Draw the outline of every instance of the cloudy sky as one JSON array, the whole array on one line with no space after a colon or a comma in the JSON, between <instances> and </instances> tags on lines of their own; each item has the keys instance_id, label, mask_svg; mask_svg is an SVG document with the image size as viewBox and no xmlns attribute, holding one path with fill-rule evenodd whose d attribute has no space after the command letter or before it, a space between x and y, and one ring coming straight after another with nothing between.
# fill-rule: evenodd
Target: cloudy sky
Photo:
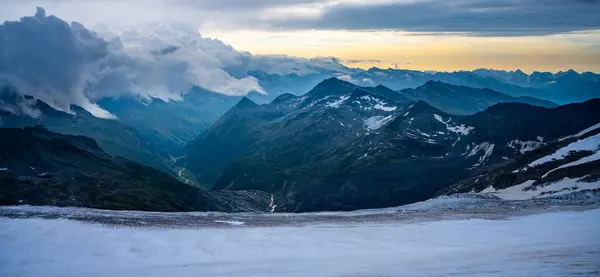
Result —
<instances>
[{"instance_id":1,"label":"cloudy sky","mask_svg":"<svg viewBox=\"0 0 600 277\"><path fill-rule=\"evenodd\" d=\"M0 0L0 21L17 20L22 16L31 15L37 6L42 6L49 13L68 21L78 21L93 29L97 26L137 26L155 22L183 24L199 31L203 37L216 38L237 49L255 54L284 54L302 57L335 56L350 66L367 68L373 66L417 69L448 70L487 68L557 71L573 68L579 71L600 72L600 0L451 0L196 0Z\"/></svg>"}]
</instances>

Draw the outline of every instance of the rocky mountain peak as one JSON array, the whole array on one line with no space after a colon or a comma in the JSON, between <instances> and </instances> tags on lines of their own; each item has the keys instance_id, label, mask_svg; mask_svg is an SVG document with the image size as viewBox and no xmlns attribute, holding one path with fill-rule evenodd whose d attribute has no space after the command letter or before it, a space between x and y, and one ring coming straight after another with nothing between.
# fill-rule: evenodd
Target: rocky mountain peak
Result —
<instances>
[{"instance_id":1,"label":"rocky mountain peak","mask_svg":"<svg viewBox=\"0 0 600 277\"><path fill-rule=\"evenodd\" d=\"M247 97L243 97L234 107L234 109L249 109L254 108L260 106L248 98Z\"/></svg>"}]
</instances>

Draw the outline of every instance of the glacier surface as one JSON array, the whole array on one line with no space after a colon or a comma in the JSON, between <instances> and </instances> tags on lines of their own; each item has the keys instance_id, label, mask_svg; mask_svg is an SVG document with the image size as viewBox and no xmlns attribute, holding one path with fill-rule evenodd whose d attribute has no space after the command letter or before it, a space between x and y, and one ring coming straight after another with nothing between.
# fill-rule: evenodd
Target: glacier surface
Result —
<instances>
[{"instance_id":1,"label":"glacier surface","mask_svg":"<svg viewBox=\"0 0 600 277\"><path fill-rule=\"evenodd\" d=\"M173 276L450 276L598 276L600 268L600 209L566 210L505 217L492 217L420 220L415 221L379 219L387 214L445 210L462 202L461 198L442 198L398 209L393 208L345 213L341 212L298 215L238 215L248 222L265 218L274 218L280 221L285 218L340 217L353 219L341 222L330 220L315 223L254 226L230 223L239 221L231 219L219 225L208 227L127 226L69 219L68 215L77 213L102 215L105 211L70 208L32 207L11 208L13 212L24 213L28 210L42 211L46 209L63 212L63 216L27 217L0 216L0 276ZM114 212L106 211L108 218L117 215L138 220L149 220L143 216L171 217L168 213ZM219 213L188 214L192 221L227 216ZM468 199L469 205L484 203L487 199Z\"/></svg>"}]
</instances>

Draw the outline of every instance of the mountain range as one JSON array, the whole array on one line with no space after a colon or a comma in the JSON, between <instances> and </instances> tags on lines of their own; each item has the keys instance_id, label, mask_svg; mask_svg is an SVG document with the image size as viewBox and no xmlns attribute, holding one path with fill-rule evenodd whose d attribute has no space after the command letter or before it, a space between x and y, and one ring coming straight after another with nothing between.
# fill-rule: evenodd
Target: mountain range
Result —
<instances>
[{"instance_id":1,"label":"mountain range","mask_svg":"<svg viewBox=\"0 0 600 277\"><path fill-rule=\"evenodd\" d=\"M448 113L458 115L473 114L482 111L491 106L498 103L509 103L513 102L524 103L536 106L547 107L555 107L558 105L548 100L542 100L527 96L523 96L515 97L486 88L481 89L462 86L452 85L438 81L428 81L423 85L414 89L404 89L398 92L404 96L415 101L422 100L439 109Z\"/></svg>"},{"instance_id":2,"label":"mountain range","mask_svg":"<svg viewBox=\"0 0 600 277\"><path fill-rule=\"evenodd\" d=\"M255 77L267 93L266 95L258 94L253 94L248 97L259 104L267 103L282 94L287 93L301 95L325 79L335 77L362 86L382 85L397 90L420 87L429 81L438 81L455 85L466 86L474 88L489 89L516 97L531 97L562 104L585 101L600 96L600 75L590 72L578 73L573 70L555 73L547 72L535 72L527 74L520 70L512 71L485 69L478 69L471 71L439 72L398 69L391 69L371 68L367 70L343 67L341 71L324 70L300 75L293 73L285 75L269 74L258 71L248 72L249 76Z\"/></svg>"},{"instance_id":3,"label":"mountain range","mask_svg":"<svg viewBox=\"0 0 600 277\"><path fill-rule=\"evenodd\" d=\"M57 149L40 151L64 167L50 167L53 162L34 166L30 157L24 154L2 161L1 167L12 171L7 188L18 193L5 193L3 203L20 203L86 206L115 209L247 211L267 210L297 212L332 210L348 210L399 205L427 199L436 195L477 190L484 186L473 179L490 180L507 172L485 171L502 167L509 161L517 161L536 149L547 149L558 140L600 122L598 99L560 106L564 103L579 102L597 97L597 75L593 73L560 72L555 74L512 72L481 69L448 73L373 68L368 70L350 69L343 72L319 72L303 75L283 75L251 72L268 94L252 93L245 97L224 95L196 87L182 95L180 100L113 98L99 99L95 104L114 115L116 119L97 118L80 106L71 105L70 112L64 112L7 84L0 92L0 131L9 130L13 140L55 136L72 143L72 136L90 138L82 149L101 163L75 167L84 158L74 155L63 156ZM117 170L105 170L107 156L119 160L110 168L133 167L158 177L137 182L143 186L129 189L130 184L118 182L92 189L81 181L93 175L91 184L109 184L111 179L140 180L138 174L128 175ZM167 183L177 189L169 202L137 200L129 206L124 199L134 198L129 192L155 186L149 194L139 193L141 198L149 199L170 190L157 182ZM31 170L13 170L13 164L43 168L61 181L33 176ZM89 200L111 187L110 198ZM37 190L22 192L22 185L36 184ZM82 171L71 181L62 177ZM189 199L189 193L202 195L194 201ZM65 198L69 193L75 195L76 201ZM81 148L76 139L72 147ZM508 184L493 186L500 190ZM40 184L53 189L41 190ZM119 199L117 204L105 199Z\"/></svg>"},{"instance_id":4,"label":"mountain range","mask_svg":"<svg viewBox=\"0 0 600 277\"><path fill-rule=\"evenodd\" d=\"M560 104L565 104L585 101L600 96L600 75L590 72L579 73L572 70L554 73L548 72L535 72L527 74L519 70L509 71L486 69L479 69L471 71L439 72L393 69L371 68L367 70L357 69L348 69L342 73L334 74L328 73L324 74L316 73L324 78L331 77L337 77L362 86L370 86L380 84L395 90L418 87L429 81L437 81L476 88L487 88L516 97L525 96L551 101Z\"/></svg>"},{"instance_id":5,"label":"mountain range","mask_svg":"<svg viewBox=\"0 0 600 277\"><path fill-rule=\"evenodd\" d=\"M524 87L529 87L538 88L547 91L547 95L541 97L545 99L551 99L558 103L577 102L598 97L600 90L600 75L591 72L579 73L573 70L563 71L555 73L547 72L534 72L529 75L519 70L515 71L508 71L485 69L479 69L472 72L478 75L493 78L502 82L516 85Z\"/></svg>"},{"instance_id":6,"label":"mountain range","mask_svg":"<svg viewBox=\"0 0 600 277\"><path fill-rule=\"evenodd\" d=\"M385 97L383 93L332 78L324 81L303 96L281 95L269 104L258 105L248 99L243 99L205 132L185 147L186 156L179 164L191 171L200 182L214 183L213 190L259 190L274 193L278 211L302 212L326 210L348 210L399 205L427 199L480 167L516 157L527 147L534 148L564 136L575 133L600 121L600 101L596 100L553 108L538 107L520 103L499 103L473 115L459 116L443 112L423 101L408 101L404 98ZM424 87L445 85L441 83L427 83Z\"/></svg>"}]
</instances>

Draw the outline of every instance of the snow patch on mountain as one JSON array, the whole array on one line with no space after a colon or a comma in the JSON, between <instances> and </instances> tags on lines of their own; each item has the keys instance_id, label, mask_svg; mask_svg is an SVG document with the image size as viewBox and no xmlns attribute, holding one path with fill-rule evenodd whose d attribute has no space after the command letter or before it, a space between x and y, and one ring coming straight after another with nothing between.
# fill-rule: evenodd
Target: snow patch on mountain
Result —
<instances>
[{"instance_id":1,"label":"snow patch on mountain","mask_svg":"<svg viewBox=\"0 0 600 277\"><path fill-rule=\"evenodd\" d=\"M373 116L368 118L363 121L363 123L366 129L371 130L376 130L380 128L388 123L394 119L394 115L391 115L387 116Z\"/></svg>"},{"instance_id":2,"label":"snow patch on mountain","mask_svg":"<svg viewBox=\"0 0 600 277\"><path fill-rule=\"evenodd\" d=\"M579 137L585 135L585 134L600 128L600 123L598 123L590 127L583 130L576 134L561 138L559 141L562 141L571 138Z\"/></svg>"},{"instance_id":3,"label":"snow patch on mountain","mask_svg":"<svg viewBox=\"0 0 600 277\"><path fill-rule=\"evenodd\" d=\"M559 149L551 154L538 159L532 162L527 166L531 167L537 166L549 162L563 159L569 155L569 153L579 151L598 151L600 148L600 134L596 134L596 135L585 138L569 144L566 146Z\"/></svg>"},{"instance_id":4,"label":"snow patch on mountain","mask_svg":"<svg viewBox=\"0 0 600 277\"><path fill-rule=\"evenodd\" d=\"M470 157L476 155L480 152L483 152L483 154L479 159L477 163L472 166L474 167L479 166L483 164L491 155L493 152L495 145L488 142L485 142L480 144L472 146L471 150L467 156L468 157Z\"/></svg>"},{"instance_id":5,"label":"snow patch on mountain","mask_svg":"<svg viewBox=\"0 0 600 277\"><path fill-rule=\"evenodd\" d=\"M394 111L398 108L396 106L392 106L390 105L386 102L378 98L377 98L367 95L360 97L360 99L366 100L374 104L373 107L364 107L365 110L375 109L385 111Z\"/></svg>"},{"instance_id":6,"label":"snow patch on mountain","mask_svg":"<svg viewBox=\"0 0 600 277\"><path fill-rule=\"evenodd\" d=\"M436 114L433 115L436 120L444 124L446 124L446 123L440 115Z\"/></svg>"},{"instance_id":7,"label":"snow patch on mountain","mask_svg":"<svg viewBox=\"0 0 600 277\"><path fill-rule=\"evenodd\" d=\"M469 134L473 129L474 131L474 127L464 125L464 124L452 126L450 124L451 118L446 121L444 121L442 117L440 115L434 114L434 118L438 121L444 124L449 131L460 134L465 136Z\"/></svg>"},{"instance_id":8,"label":"snow patch on mountain","mask_svg":"<svg viewBox=\"0 0 600 277\"><path fill-rule=\"evenodd\" d=\"M579 178L564 178L558 181L541 185L532 186L535 182L535 180L529 180L517 185L503 189L497 190L490 186L479 193L483 194L488 194L493 195L505 200L527 200L539 198L544 198L557 196L579 191L600 189L600 180L589 182L581 181L587 177L587 176Z\"/></svg>"},{"instance_id":9,"label":"snow patch on mountain","mask_svg":"<svg viewBox=\"0 0 600 277\"><path fill-rule=\"evenodd\" d=\"M544 141L543 143L544 138L538 136L536 141L523 141L516 139L511 141L507 146L513 149L517 150L522 154L532 151L544 145Z\"/></svg>"},{"instance_id":10,"label":"snow patch on mountain","mask_svg":"<svg viewBox=\"0 0 600 277\"><path fill-rule=\"evenodd\" d=\"M600 151L598 151L593 154L575 161L559 166L558 169L565 168L578 165L587 163L592 162L598 160L600 160Z\"/></svg>"},{"instance_id":11,"label":"snow patch on mountain","mask_svg":"<svg viewBox=\"0 0 600 277\"><path fill-rule=\"evenodd\" d=\"M447 130L451 131L452 132L460 134L464 136L468 135L470 132L470 131L474 130L474 127L468 126L466 126L463 124L460 125L452 126L447 125Z\"/></svg>"},{"instance_id":12,"label":"snow patch on mountain","mask_svg":"<svg viewBox=\"0 0 600 277\"><path fill-rule=\"evenodd\" d=\"M397 107L395 106L391 107L387 107L379 104L376 104L374 107L374 109L376 109L384 111L393 111L397 109Z\"/></svg>"},{"instance_id":13,"label":"snow patch on mountain","mask_svg":"<svg viewBox=\"0 0 600 277\"><path fill-rule=\"evenodd\" d=\"M346 101L346 100L350 98L350 95L343 95L339 97L340 98L332 102L327 103L326 106L334 108L339 108L342 103Z\"/></svg>"},{"instance_id":14,"label":"snow patch on mountain","mask_svg":"<svg viewBox=\"0 0 600 277\"><path fill-rule=\"evenodd\" d=\"M479 193L484 194L494 193L498 191L492 186L490 186L488 187Z\"/></svg>"},{"instance_id":15,"label":"snow patch on mountain","mask_svg":"<svg viewBox=\"0 0 600 277\"><path fill-rule=\"evenodd\" d=\"M582 158L578 160L562 165L556 168L549 171L541 177L544 178L550 174L550 173L563 168L566 168L591 162L595 161L600 160L600 151L598 151L593 154Z\"/></svg>"},{"instance_id":16,"label":"snow patch on mountain","mask_svg":"<svg viewBox=\"0 0 600 277\"><path fill-rule=\"evenodd\" d=\"M416 133L417 132L421 135L429 138L430 137L432 136L428 134L423 132L418 129L416 129Z\"/></svg>"}]
</instances>

